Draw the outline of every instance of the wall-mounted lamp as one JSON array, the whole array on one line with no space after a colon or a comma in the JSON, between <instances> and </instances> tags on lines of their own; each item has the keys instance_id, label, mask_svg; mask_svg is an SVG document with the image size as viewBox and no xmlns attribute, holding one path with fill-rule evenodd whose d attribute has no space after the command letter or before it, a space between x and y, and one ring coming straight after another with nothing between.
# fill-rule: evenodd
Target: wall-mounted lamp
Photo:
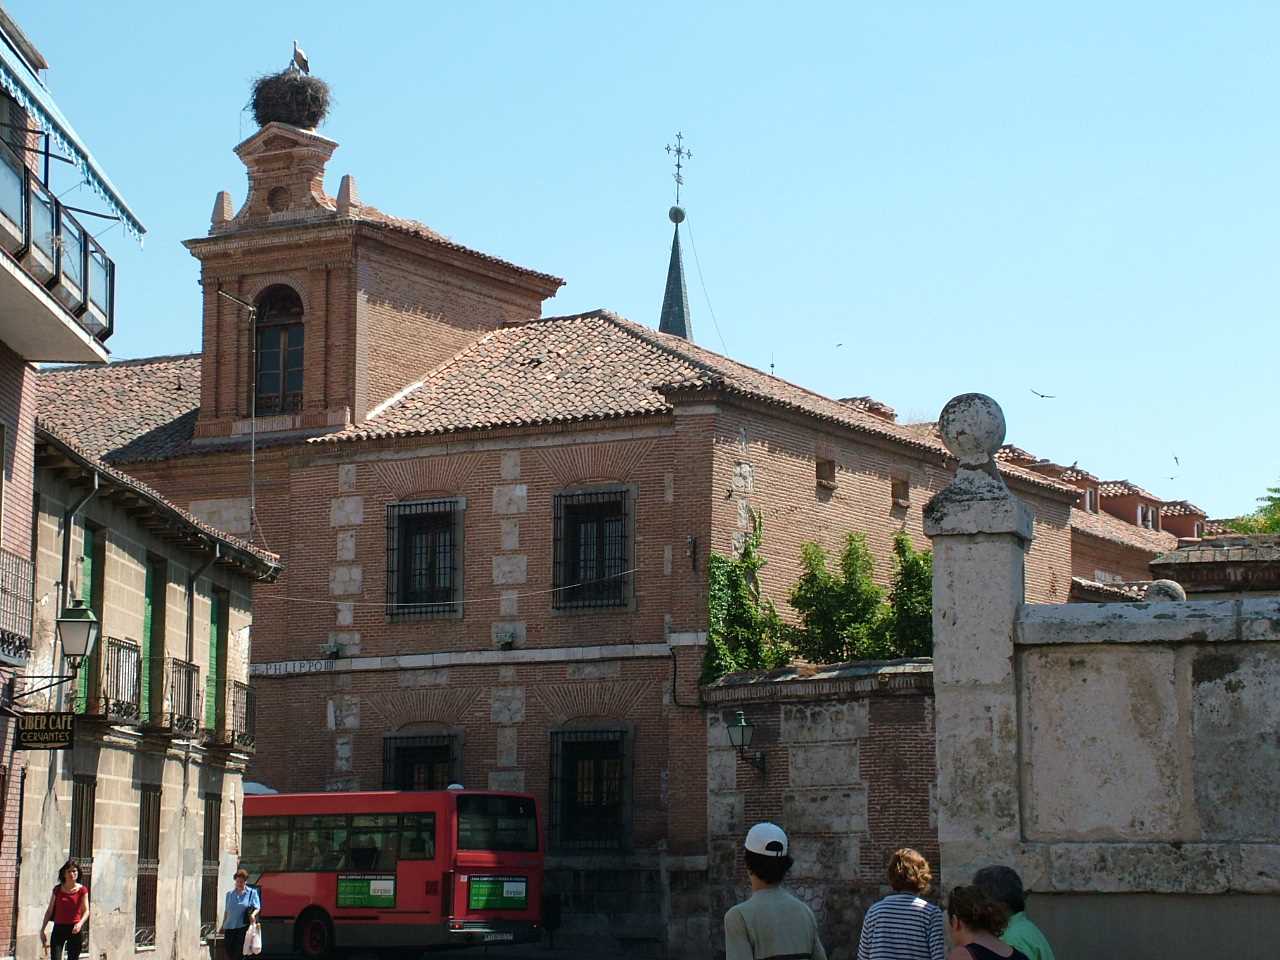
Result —
<instances>
[{"instance_id":1,"label":"wall-mounted lamp","mask_svg":"<svg viewBox=\"0 0 1280 960\"><path fill-rule=\"evenodd\" d=\"M83 660L90 655L98 636L100 625L92 610L86 606L82 599L76 598L55 621L56 632L61 644L70 673L66 675L50 675L30 676L26 679L43 679L53 681L12 696L14 702L38 692L44 691L76 679Z\"/></svg>"},{"instance_id":2,"label":"wall-mounted lamp","mask_svg":"<svg viewBox=\"0 0 1280 960\"><path fill-rule=\"evenodd\" d=\"M754 766L762 775L766 775L766 757L763 751L747 752L752 742L754 727L745 717L744 711L738 710L733 723L729 724L727 728L730 744L737 750L739 758Z\"/></svg>"}]
</instances>

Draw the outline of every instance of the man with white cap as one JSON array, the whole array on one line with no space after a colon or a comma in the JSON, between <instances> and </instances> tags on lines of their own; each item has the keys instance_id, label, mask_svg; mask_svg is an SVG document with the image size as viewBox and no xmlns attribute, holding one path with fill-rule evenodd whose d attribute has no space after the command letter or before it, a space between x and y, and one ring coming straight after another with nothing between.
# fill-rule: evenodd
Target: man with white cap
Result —
<instances>
[{"instance_id":1,"label":"man with white cap","mask_svg":"<svg viewBox=\"0 0 1280 960\"><path fill-rule=\"evenodd\" d=\"M781 888L780 884L793 863L786 834L778 825L762 821L752 827L746 836L744 857L753 892L749 899L731 908L724 917L726 952L726 960L826 960L827 956L818 934L816 919L808 906Z\"/></svg>"}]
</instances>

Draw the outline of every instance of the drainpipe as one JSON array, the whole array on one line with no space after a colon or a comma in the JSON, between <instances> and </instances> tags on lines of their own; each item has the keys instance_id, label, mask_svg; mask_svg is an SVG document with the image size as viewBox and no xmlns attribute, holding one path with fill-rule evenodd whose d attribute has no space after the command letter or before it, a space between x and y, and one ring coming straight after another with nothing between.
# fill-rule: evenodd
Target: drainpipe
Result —
<instances>
[{"instance_id":1,"label":"drainpipe","mask_svg":"<svg viewBox=\"0 0 1280 960\"><path fill-rule=\"evenodd\" d=\"M70 598L70 586L69 582L72 541L72 526L75 519L89 502L98 494L100 486L100 474L94 469L91 473L92 482L91 489L63 513L63 530L61 580L59 586L60 604L55 616L61 616L68 606ZM61 712L63 705L64 685L57 686L56 709ZM60 650L58 665L55 671L61 674L63 658ZM54 765L50 765L51 772Z\"/></svg>"},{"instance_id":2,"label":"drainpipe","mask_svg":"<svg viewBox=\"0 0 1280 960\"><path fill-rule=\"evenodd\" d=\"M188 663L194 662L194 596L195 586L198 580L220 557L220 544L214 540L212 556L187 577L187 602L186 657Z\"/></svg>"}]
</instances>

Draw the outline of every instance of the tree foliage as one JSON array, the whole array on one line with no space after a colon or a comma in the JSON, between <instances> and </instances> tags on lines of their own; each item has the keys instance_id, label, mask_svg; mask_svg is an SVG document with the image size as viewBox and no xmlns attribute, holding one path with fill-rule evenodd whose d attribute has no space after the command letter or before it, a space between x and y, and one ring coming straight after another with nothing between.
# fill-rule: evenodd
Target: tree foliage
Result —
<instances>
[{"instance_id":1,"label":"tree foliage","mask_svg":"<svg viewBox=\"0 0 1280 960\"><path fill-rule=\"evenodd\" d=\"M772 602L760 595L759 572L766 562L760 552L763 535L763 523L759 514L752 513L752 528L737 556L731 557L713 553L708 560L708 641L704 661L702 681L709 682L729 672L754 669L769 669L786 665L792 658L792 651L786 642L784 625Z\"/></svg>"},{"instance_id":2,"label":"tree foliage","mask_svg":"<svg viewBox=\"0 0 1280 960\"><path fill-rule=\"evenodd\" d=\"M1258 498L1259 508L1253 513L1233 520L1228 525L1233 531L1246 534L1273 534L1280 533L1280 487L1269 487L1264 496Z\"/></svg>"},{"instance_id":3,"label":"tree foliage","mask_svg":"<svg viewBox=\"0 0 1280 960\"><path fill-rule=\"evenodd\" d=\"M915 551L906 532L899 531L895 536L893 546L895 568L891 583L887 613L882 619L880 626L882 653L880 659L907 657L931 656L933 646L932 611L932 551Z\"/></svg>"},{"instance_id":4,"label":"tree foliage","mask_svg":"<svg viewBox=\"0 0 1280 960\"><path fill-rule=\"evenodd\" d=\"M861 534L849 534L836 569L830 570L827 553L815 542L802 545L801 559L802 573L789 598L790 604L799 614L800 624L794 639L796 649L803 658L817 663L829 663L865 657L873 644L877 621L882 616L883 592L873 581L874 562Z\"/></svg>"}]
</instances>

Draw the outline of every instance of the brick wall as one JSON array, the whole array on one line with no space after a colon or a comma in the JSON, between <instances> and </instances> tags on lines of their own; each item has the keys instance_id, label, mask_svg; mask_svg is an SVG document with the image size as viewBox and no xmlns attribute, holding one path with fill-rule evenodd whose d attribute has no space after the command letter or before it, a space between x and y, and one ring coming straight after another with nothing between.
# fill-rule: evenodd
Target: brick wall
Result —
<instances>
[{"instance_id":1,"label":"brick wall","mask_svg":"<svg viewBox=\"0 0 1280 960\"><path fill-rule=\"evenodd\" d=\"M673 919L679 933L707 955L724 956L722 918L725 910L750 894L741 843L749 826L764 819L776 822L788 832L794 864L786 886L814 909L829 957L851 958L866 909L888 891L885 870L890 853L903 846L915 847L937 868L938 844L933 802L935 755L931 670L925 661L904 667L831 669L802 679L793 671L777 671L768 683L739 684L733 675L706 689L709 849L707 878L709 926L698 909ZM724 729L741 709L754 728L750 753L762 752L767 770L763 774L734 751Z\"/></svg>"},{"instance_id":2,"label":"brick wall","mask_svg":"<svg viewBox=\"0 0 1280 960\"><path fill-rule=\"evenodd\" d=\"M1155 554L1151 551L1091 536L1081 531L1075 531L1072 540L1072 575L1094 580L1118 579L1128 581L1152 579L1149 564Z\"/></svg>"}]
</instances>

